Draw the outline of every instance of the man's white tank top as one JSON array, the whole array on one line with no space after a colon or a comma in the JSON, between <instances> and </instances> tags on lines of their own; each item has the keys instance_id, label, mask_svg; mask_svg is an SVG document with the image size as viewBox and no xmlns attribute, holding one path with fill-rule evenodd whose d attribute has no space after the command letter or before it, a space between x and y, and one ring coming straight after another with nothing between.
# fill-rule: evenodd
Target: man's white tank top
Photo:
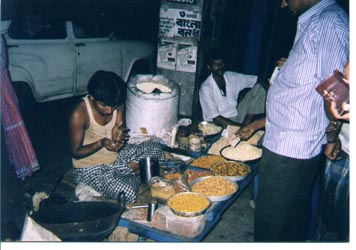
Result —
<instances>
[{"instance_id":1,"label":"man's white tank top","mask_svg":"<svg viewBox=\"0 0 356 250\"><path fill-rule=\"evenodd\" d=\"M89 127L85 131L83 145L90 144L99 140L106 137L111 139L112 133L112 129L115 124L118 111L114 110L112 118L110 122L105 125L101 125L96 122L93 115L92 109L90 105L88 96L85 96L83 99L85 102L90 121ZM72 163L75 168L80 168L93 166L101 164L112 164L116 160L118 156L117 152L108 151L104 146L102 149L91 155L87 157L80 159L76 159L72 158Z\"/></svg>"}]
</instances>

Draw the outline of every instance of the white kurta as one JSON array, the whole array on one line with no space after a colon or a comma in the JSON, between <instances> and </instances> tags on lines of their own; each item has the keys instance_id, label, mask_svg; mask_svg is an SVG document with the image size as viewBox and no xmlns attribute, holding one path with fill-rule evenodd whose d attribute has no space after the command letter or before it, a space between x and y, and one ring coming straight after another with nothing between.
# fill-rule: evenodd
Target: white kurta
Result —
<instances>
[{"instance_id":1,"label":"white kurta","mask_svg":"<svg viewBox=\"0 0 356 250\"><path fill-rule=\"evenodd\" d=\"M212 74L204 81L199 91L199 98L203 113L203 119L207 121L212 121L216 117L220 115L224 117L229 119L234 118L238 116L237 105L238 105L237 101L239 93L246 88L252 88L255 84L257 80L257 76L251 75L247 75L229 71L224 72L224 77L226 84L226 96L223 96L221 91L217 85L214 79Z\"/></svg>"}]
</instances>

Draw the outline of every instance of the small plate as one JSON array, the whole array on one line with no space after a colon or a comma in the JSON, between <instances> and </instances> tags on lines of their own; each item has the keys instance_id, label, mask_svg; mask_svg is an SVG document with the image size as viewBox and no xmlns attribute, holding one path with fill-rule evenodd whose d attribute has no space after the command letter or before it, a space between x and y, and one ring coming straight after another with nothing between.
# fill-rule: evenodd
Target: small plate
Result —
<instances>
[{"instance_id":1,"label":"small plate","mask_svg":"<svg viewBox=\"0 0 356 250\"><path fill-rule=\"evenodd\" d=\"M193 192L184 192L173 195L169 198L167 202L168 207L172 210L172 212L176 214L177 215L187 217L192 217L197 216L203 214L206 210L211 204L210 200L205 196L201 194ZM190 205L188 204L190 201L194 202L194 199L202 199L203 202L203 199L206 203L206 206L205 206L197 211L188 212L186 211L181 211L175 208L173 208L171 203L176 199L183 196L190 196L188 197L192 200L185 202L185 205Z\"/></svg>"},{"instance_id":2,"label":"small plate","mask_svg":"<svg viewBox=\"0 0 356 250\"><path fill-rule=\"evenodd\" d=\"M223 178L230 183L235 187L235 191L231 193L225 195L217 196L213 196L205 195L203 192L202 194L206 196L211 202L217 202L224 201L229 199L237 192L239 188L238 184L234 182L227 178L223 177L220 178ZM203 177L195 179L190 185L191 189L196 184L207 179L212 178L219 177L217 176L205 176L207 177Z\"/></svg>"}]
</instances>

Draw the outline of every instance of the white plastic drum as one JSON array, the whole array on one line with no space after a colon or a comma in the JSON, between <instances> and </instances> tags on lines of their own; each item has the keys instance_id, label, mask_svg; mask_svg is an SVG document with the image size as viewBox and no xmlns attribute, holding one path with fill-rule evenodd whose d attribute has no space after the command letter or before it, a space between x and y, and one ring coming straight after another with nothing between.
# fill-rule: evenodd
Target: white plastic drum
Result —
<instances>
[{"instance_id":1,"label":"white plastic drum","mask_svg":"<svg viewBox=\"0 0 356 250\"><path fill-rule=\"evenodd\" d=\"M179 89L178 84L161 75L138 75L132 78L128 84L128 88L126 106L126 124L132 134L141 134L154 135L159 134L165 131L171 131L173 127L178 121Z\"/></svg>"}]
</instances>

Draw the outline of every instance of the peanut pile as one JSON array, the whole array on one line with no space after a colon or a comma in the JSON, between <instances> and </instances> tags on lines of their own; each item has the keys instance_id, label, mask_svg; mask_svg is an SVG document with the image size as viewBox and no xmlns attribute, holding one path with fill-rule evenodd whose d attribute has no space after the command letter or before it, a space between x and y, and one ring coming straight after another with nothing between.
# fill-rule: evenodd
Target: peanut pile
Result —
<instances>
[{"instance_id":1,"label":"peanut pile","mask_svg":"<svg viewBox=\"0 0 356 250\"><path fill-rule=\"evenodd\" d=\"M221 162L215 164L211 167L211 171L216 175L225 176L244 176L250 173L251 171L249 167L241 163L237 162Z\"/></svg>"}]
</instances>

